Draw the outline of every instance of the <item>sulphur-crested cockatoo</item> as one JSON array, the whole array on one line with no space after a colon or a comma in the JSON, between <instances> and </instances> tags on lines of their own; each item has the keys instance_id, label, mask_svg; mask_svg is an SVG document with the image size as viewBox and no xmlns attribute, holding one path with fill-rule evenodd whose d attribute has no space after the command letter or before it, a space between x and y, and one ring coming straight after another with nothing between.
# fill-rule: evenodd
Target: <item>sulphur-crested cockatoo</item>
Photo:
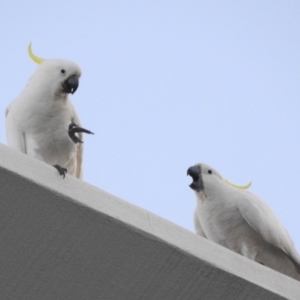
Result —
<instances>
[{"instance_id":1,"label":"sulphur-crested cockatoo","mask_svg":"<svg viewBox=\"0 0 300 300\"><path fill-rule=\"evenodd\" d=\"M42 161L56 167L61 175L65 176L66 172L78 178L82 178L82 157L83 153L82 136L82 132L91 133L91 132L80 127L80 120L70 99L68 94L73 93L77 90L81 73L80 67L75 63L71 61L55 59L56 60L45 60L33 54L30 43L28 50L30 56L39 66L30 79L26 87L14 101L10 103L6 111L6 130L8 145Z\"/></svg>"},{"instance_id":2,"label":"sulphur-crested cockatoo","mask_svg":"<svg viewBox=\"0 0 300 300\"><path fill-rule=\"evenodd\" d=\"M197 198L197 206L194 215L194 221L195 229L198 234L248 258L264 265L300 281L300 258L290 237L287 231L275 214L267 204L254 194L246 190L250 185L243 187L239 187L224 179L216 170L205 164L196 164L188 169L187 173L194 179L190 186L195 191Z\"/></svg>"}]
</instances>

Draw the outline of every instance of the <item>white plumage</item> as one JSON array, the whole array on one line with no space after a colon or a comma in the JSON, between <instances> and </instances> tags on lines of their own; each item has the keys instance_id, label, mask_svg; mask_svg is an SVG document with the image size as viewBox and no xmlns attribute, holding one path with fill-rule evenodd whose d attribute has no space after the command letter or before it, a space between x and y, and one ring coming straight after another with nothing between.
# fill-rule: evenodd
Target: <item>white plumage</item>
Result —
<instances>
[{"instance_id":1,"label":"white plumage","mask_svg":"<svg viewBox=\"0 0 300 300\"><path fill-rule=\"evenodd\" d=\"M204 164L198 164L188 169L188 173L193 179L193 183L189 186L196 192L197 198L197 205L194 216L194 221L195 229L198 234L246 257L300 281L300 258L290 237L287 231L270 207L262 200L251 192L244 190L240 190L229 185L222 177L219 173L209 166Z\"/></svg>"},{"instance_id":2,"label":"white plumage","mask_svg":"<svg viewBox=\"0 0 300 300\"><path fill-rule=\"evenodd\" d=\"M68 131L70 123L74 123L80 126L80 120L70 99L68 94L76 91L81 73L81 69L76 63L65 60L43 60L20 95L9 105L6 111L6 130L8 145L20 151L51 165L57 165L62 168L66 168L68 173L78 178L82 178L82 157L83 147L82 143L75 143L70 137ZM82 134L79 132L79 138L82 139Z\"/></svg>"}]
</instances>

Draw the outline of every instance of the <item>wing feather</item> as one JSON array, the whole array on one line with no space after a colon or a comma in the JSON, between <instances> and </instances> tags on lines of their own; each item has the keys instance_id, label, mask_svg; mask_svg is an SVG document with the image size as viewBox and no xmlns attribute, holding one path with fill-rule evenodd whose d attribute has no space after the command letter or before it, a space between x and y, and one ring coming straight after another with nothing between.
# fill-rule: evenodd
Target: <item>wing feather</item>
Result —
<instances>
[{"instance_id":1,"label":"wing feather","mask_svg":"<svg viewBox=\"0 0 300 300\"><path fill-rule=\"evenodd\" d=\"M286 254L295 265L299 273L300 270L300 257L297 251L291 238L281 222L276 215L268 205L255 195L247 191L241 191L244 197L239 197L238 202L238 208L242 215L249 225L263 237L267 242L280 249Z\"/></svg>"},{"instance_id":2,"label":"wing feather","mask_svg":"<svg viewBox=\"0 0 300 300\"><path fill-rule=\"evenodd\" d=\"M26 154L26 138L25 133L21 132L20 128L17 126L17 122L14 119L15 115L10 113L13 107L14 101L7 107L7 108L5 112L6 120L6 131L7 141L9 146L19 150L20 151Z\"/></svg>"},{"instance_id":3,"label":"wing feather","mask_svg":"<svg viewBox=\"0 0 300 300\"><path fill-rule=\"evenodd\" d=\"M83 157L83 143L77 143L76 163L76 168L75 177L81 179L82 179L83 175L82 165ZM78 115L73 105L70 100L70 104L73 111L73 115L72 122L73 122L79 126L81 126L81 123ZM83 135L82 133L78 133L78 136L81 141L83 141Z\"/></svg>"}]
</instances>

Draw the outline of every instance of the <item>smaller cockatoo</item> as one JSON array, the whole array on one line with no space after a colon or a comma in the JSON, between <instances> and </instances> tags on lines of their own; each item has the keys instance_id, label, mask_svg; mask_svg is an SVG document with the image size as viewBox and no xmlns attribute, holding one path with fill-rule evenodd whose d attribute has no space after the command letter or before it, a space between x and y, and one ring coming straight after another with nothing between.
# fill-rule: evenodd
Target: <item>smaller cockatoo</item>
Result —
<instances>
[{"instance_id":1,"label":"smaller cockatoo","mask_svg":"<svg viewBox=\"0 0 300 300\"><path fill-rule=\"evenodd\" d=\"M242 187L237 186L224 179L216 170L205 164L196 164L188 169L187 174L191 176L193 180L190 186L196 193L197 201L197 206L194 215L194 223L197 234L221 245L250 259L255 261L300 281L300 257L289 234L275 214L267 204L257 196L246 190L250 185Z\"/></svg>"}]
</instances>

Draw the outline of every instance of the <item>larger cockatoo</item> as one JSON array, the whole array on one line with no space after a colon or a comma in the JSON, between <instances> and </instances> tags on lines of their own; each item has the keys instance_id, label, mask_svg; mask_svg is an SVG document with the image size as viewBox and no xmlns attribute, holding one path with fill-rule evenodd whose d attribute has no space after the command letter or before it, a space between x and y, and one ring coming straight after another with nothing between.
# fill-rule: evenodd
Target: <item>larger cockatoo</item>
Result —
<instances>
[{"instance_id":1,"label":"larger cockatoo","mask_svg":"<svg viewBox=\"0 0 300 300\"><path fill-rule=\"evenodd\" d=\"M91 133L91 132L80 127L80 121L75 109L69 97L70 93L74 94L78 87L81 74L81 69L77 64L71 61L58 59L42 59L33 54L30 43L28 50L30 56L39 66L29 80L28 84L17 98L11 102L6 110L6 132L8 145L57 168L60 174L64 176L66 172L78 178L82 178L82 159L83 155L82 132Z\"/></svg>"},{"instance_id":2,"label":"larger cockatoo","mask_svg":"<svg viewBox=\"0 0 300 300\"><path fill-rule=\"evenodd\" d=\"M287 231L275 214L267 204L257 196L246 190L250 185L243 187L239 187L232 184L221 176L216 170L205 164L196 164L188 169L187 173L194 179L190 186L195 191L197 198L197 206L194 215L194 221L195 229L198 234L248 258L264 265L300 281L300 258L290 237Z\"/></svg>"}]
</instances>

